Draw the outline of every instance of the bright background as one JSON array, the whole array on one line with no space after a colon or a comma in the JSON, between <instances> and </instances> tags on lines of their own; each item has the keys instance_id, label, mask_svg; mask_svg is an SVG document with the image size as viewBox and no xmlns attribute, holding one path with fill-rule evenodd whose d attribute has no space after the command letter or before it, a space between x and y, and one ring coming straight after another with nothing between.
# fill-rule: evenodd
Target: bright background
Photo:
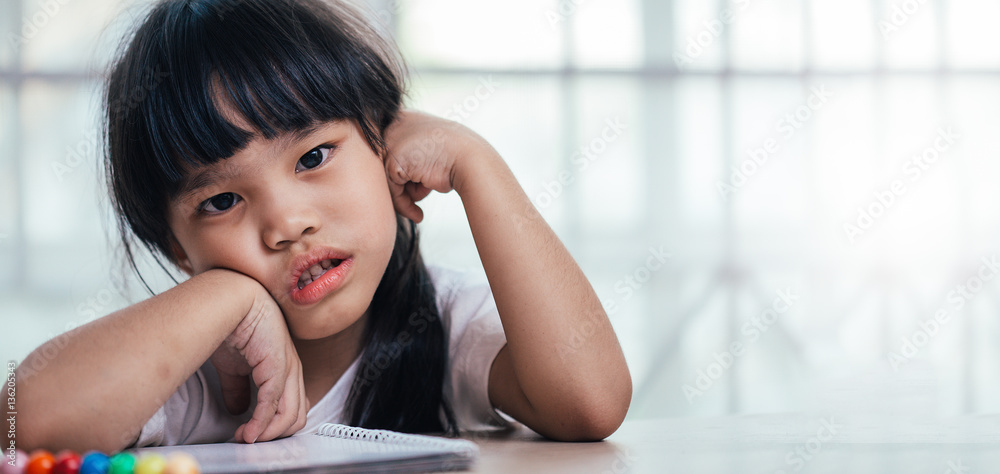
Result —
<instances>
[{"instance_id":1,"label":"bright background","mask_svg":"<svg viewBox=\"0 0 1000 474\"><path fill-rule=\"evenodd\" d=\"M413 71L410 106L459 119L487 138L507 160L530 197L581 264L601 298L616 306L611 318L629 362L636 390L629 417L689 416L841 409L874 413L943 414L995 412L1000 409L998 293L988 262L998 251L1000 119L1000 3L983 0L706 1L702 0L371 0L372 11L396 37ZM100 75L118 39L149 2L102 0L5 0L0 3L0 327L0 359L17 360L54 335L144 297L140 287L120 292L121 271L94 148ZM430 262L482 271L461 205L456 195L427 198L422 250ZM844 225L858 225L859 207L879 214L853 242ZM907 189L880 213L878 198L898 179ZM767 314L780 290L798 296L787 312ZM902 354L905 339L921 343L914 357L894 367L888 354ZM746 349L727 369L715 362L735 342ZM749 174L731 194L719 192L741 165ZM770 144L773 151L762 165L753 167L747 152ZM663 266L646 267L651 247L672 254ZM948 311L947 323L924 326L934 334L918 333L939 308ZM764 316L758 339L745 323ZM957 136L951 144L937 140L940 128ZM689 400L683 386L699 387L704 393ZM967 293L959 310L954 292L961 285ZM824 102L810 96L820 89L833 94ZM21 47L12 46L12 34L24 34ZM157 277L157 289L170 287L166 277ZM61 5L52 15L42 5Z\"/></svg>"}]
</instances>

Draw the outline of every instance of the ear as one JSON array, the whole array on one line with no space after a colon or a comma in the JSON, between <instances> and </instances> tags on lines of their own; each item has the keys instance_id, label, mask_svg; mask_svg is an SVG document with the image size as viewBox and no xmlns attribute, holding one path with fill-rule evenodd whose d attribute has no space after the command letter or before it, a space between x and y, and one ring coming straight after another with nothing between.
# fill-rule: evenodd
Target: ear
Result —
<instances>
[{"instance_id":1,"label":"ear","mask_svg":"<svg viewBox=\"0 0 1000 474\"><path fill-rule=\"evenodd\" d=\"M172 234L169 238L171 257L174 263L185 273L189 276L194 276L193 268L189 259L186 253L173 235Z\"/></svg>"}]
</instances>

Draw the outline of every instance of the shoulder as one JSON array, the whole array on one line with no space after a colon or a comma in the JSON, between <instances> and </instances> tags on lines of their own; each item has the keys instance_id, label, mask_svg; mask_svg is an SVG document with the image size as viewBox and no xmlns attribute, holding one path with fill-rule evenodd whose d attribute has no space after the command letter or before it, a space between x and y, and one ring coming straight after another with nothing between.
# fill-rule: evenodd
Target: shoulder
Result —
<instances>
[{"instance_id":1,"label":"shoulder","mask_svg":"<svg viewBox=\"0 0 1000 474\"><path fill-rule=\"evenodd\" d=\"M444 323L449 329L453 339L465 332L466 326L474 319L490 318L492 314L499 321L493 296L485 274L441 265L427 265L427 270L435 289L436 301L440 315Z\"/></svg>"},{"instance_id":2,"label":"shoulder","mask_svg":"<svg viewBox=\"0 0 1000 474\"><path fill-rule=\"evenodd\" d=\"M427 264L426 267L431 280L434 286L438 302L452 302L457 298L467 297L470 292L489 292L489 285L484 273L467 270L445 265Z\"/></svg>"},{"instance_id":3,"label":"shoulder","mask_svg":"<svg viewBox=\"0 0 1000 474\"><path fill-rule=\"evenodd\" d=\"M506 343L505 333L487 280L484 274L440 266L427 265L428 271L435 287L440 316L449 336L449 357L450 369L446 379L446 395L451 402L460 430L476 430L508 425L509 421L493 408L488 396L489 373L497 354Z\"/></svg>"}]
</instances>

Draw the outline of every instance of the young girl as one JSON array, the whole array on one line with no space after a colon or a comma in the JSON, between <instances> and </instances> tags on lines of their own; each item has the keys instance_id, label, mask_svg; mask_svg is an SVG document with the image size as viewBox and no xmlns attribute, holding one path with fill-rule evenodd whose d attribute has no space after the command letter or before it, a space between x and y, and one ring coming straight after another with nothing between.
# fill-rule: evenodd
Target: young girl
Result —
<instances>
[{"instance_id":1,"label":"young girl","mask_svg":"<svg viewBox=\"0 0 1000 474\"><path fill-rule=\"evenodd\" d=\"M408 432L456 433L517 420L543 435L558 440L597 440L615 431L626 415L632 386L622 351L600 302L574 260L534 208L497 152L473 131L449 121L401 109L403 89L398 53L350 8L317 0L164 0L155 5L121 53L108 78L106 103L107 177L128 256L136 243L163 257L191 277L173 289L69 332L55 358L36 350L20 366L26 368L45 356L43 370L19 370L19 447L115 451L131 446L237 441L249 443L309 432L325 421ZM467 284L457 272L425 266L419 254L415 223L423 220L418 202L432 190L445 193L455 190L462 200L490 286Z\"/></svg>"}]
</instances>

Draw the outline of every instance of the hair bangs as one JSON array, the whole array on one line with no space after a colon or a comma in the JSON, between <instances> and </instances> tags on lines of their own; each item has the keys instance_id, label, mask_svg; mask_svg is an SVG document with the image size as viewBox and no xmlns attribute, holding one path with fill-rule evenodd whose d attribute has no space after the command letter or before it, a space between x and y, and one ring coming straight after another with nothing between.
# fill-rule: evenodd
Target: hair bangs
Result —
<instances>
[{"instance_id":1,"label":"hair bangs","mask_svg":"<svg viewBox=\"0 0 1000 474\"><path fill-rule=\"evenodd\" d=\"M347 36L358 33L361 25L351 25L342 17L307 4L286 0L293 8L279 8L272 2L230 0L213 3L214 8L195 9L196 2L184 2L194 11L164 25L165 34L184 39L171 50L164 49L162 59L168 71L183 70L148 115L150 132L159 132L149 141L160 144L158 157L166 163L180 159L187 165L211 164L233 155L257 136L269 139L323 122L350 118L359 122L369 143L376 152L382 152L381 130L392 120L375 111L398 109L401 99L394 61L372 60L386 58L382 51L365 50L365 43ZM180 167L167 165L166 170L174 182L181 176L173 171Z\"/></svg>"}]
</instances>

